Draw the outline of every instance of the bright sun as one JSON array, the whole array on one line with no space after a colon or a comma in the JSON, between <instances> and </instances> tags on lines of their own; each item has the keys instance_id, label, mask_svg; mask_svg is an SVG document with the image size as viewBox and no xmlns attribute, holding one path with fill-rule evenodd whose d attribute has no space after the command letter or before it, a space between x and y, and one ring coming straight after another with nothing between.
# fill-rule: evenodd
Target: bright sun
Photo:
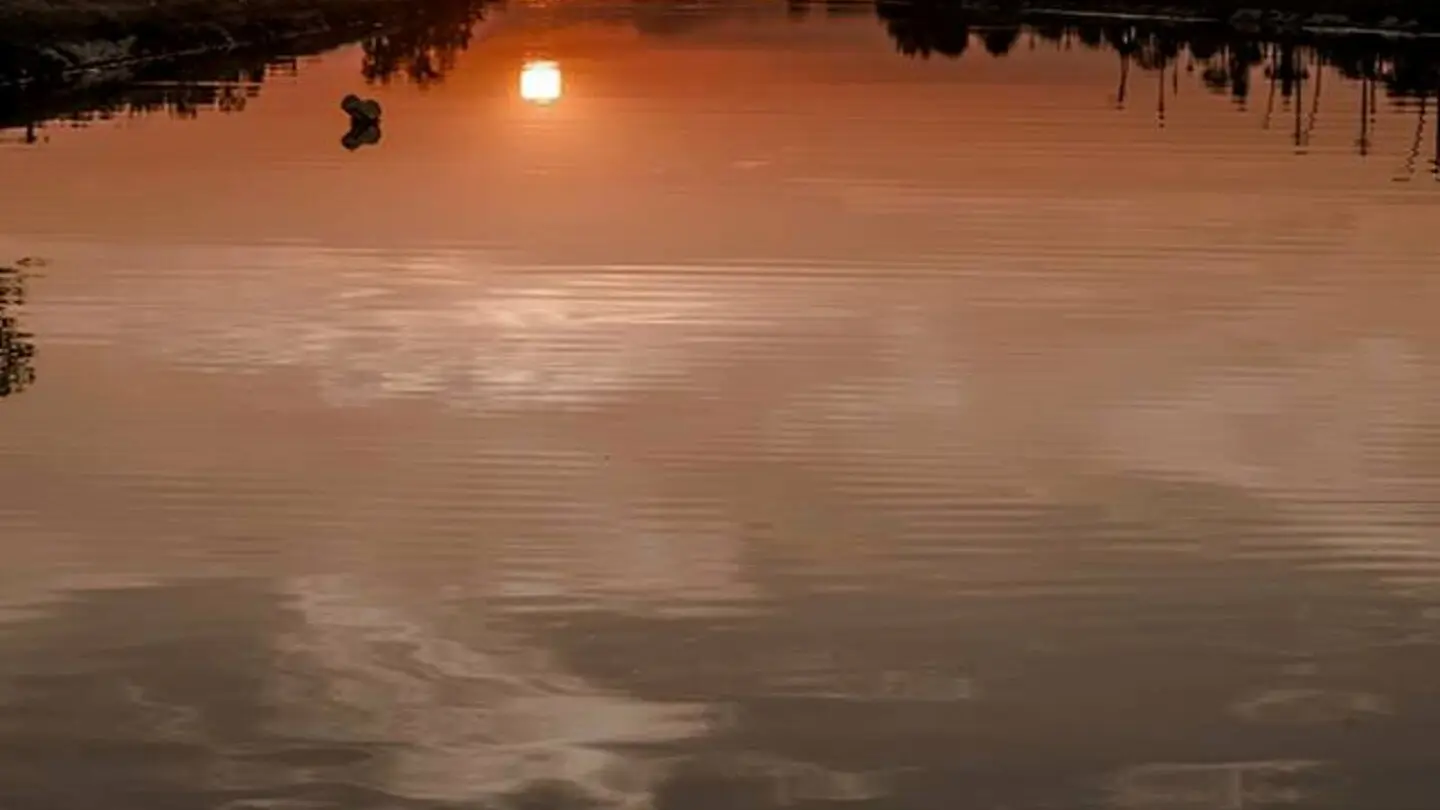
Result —
<instances>
[{"instance_id":1,"label":"bright sun","mask_svg":"<svg viewBox=\"0 0 1440 810\"><path fill-rule=\"evenodd\" d=\"M562 94L562 78L560 68L555 61L532 61L525 64L521 71L520 82L520 95L523 100L539 104L547 104L557 101Z\"/></svg>"}]
</instances>

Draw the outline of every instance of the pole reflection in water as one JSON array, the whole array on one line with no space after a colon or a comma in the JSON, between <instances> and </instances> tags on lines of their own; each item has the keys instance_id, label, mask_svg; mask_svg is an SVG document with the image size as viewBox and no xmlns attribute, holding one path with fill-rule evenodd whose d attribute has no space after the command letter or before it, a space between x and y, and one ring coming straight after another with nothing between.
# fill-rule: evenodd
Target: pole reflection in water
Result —
<instances>
[{"instance_id":1,"label":"pole reflection in water","mask_svg":"<svg viewBox=\"0 0 1440 810\"><path fill-rule=\"evenodd\" d=\"M25 279L20 269L0 266L0 398L19 393L35 381L33 362L35 350L31 336L20 328L17 311L25 303Z\"/></svg>"}]
</instances>

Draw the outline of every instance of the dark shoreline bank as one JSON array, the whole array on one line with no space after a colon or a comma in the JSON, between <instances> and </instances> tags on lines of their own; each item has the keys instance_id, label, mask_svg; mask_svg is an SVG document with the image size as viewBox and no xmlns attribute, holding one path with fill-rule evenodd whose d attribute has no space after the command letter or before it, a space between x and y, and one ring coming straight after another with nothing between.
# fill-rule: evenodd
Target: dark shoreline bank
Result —
<instances>
[{"instance_id":1,"label":"dark shoreline bank","mask_svg":"<svg viewBox=\"0 0 1440 810\"><path fill-rule=\"evenodd\" d=\"M986 6L941 0L878 0L875 11L901 54L916 58L960 58L974 40L993 56L1001 56L1014 46L1024 30L1043 41L1115 51L1123 69L1163 72L1177 67L1183 56L1187 71L1199 70L1207 85L1243 101L1254 78L1277 81L1288 96L1293 84L1303 83L1311 67L1331 66L1347 79L1375 84L1392 97L1426 98L1440 93L1440 37L1419 32L1389 31L1329 24L1329 19L1319 15L1289 16L1241 11L1224 20L1156 13L1142 16L1138 11L1122 16L1061 10L1053 5L1042 7Z\"/></svg>"},{"instance_id":2,"label":"dark shoreline bank","mask_svg":"<svg viewBox=\"0 0 1440 810\"><path fill-rule=\"evenodd\" d=\"M272 26L248 43L230 40L217 45L153 50L132 49L130 58L82 67L64 66L7 83L0 71L0 130L24 130L24 141L33 142L45 121L75 122L162 110L181 117L192 117L206 108L238 113L259 91L268 76L296 71L299 59L358 42L364 53L360 79L368 83L386 83L397 77L421 85L441 81L455 57L469 46L474 27L493 4L490 0L433 0L421 6L384 0L364 0L373 14L363 17L332 17L323 25L303 15L284 26ZM149 41L163 45L167 40L157 37Z\"/></svg>"},{"instance_id":3,"label":"dark shoreline bank","mask_svg":"<svg viewBox=\"0 0 1440 810\"><path fill-rule=\"evenodd\" d=\"M1366 3L1353 0L1145 0L876 0L876 6L904 6L939 14L960 14L1019 22L1042 18L1071 17L1077 18L1140 19L1196 24L1201 23L1226 25L1241 31L1275 34L1310 29L1365 32L1397 36L1440 35L1440 5L1413 0L1374 0Z\"/></svg>"},{"instance_id":4,"label":"dark shoreline bank","mask_svg":"<svg viewBox=\"0 0 1440 810\"><path fill-rule=\"evenodd\" d=\"M1000 57L1024 35L1060 45L1115 50L1123 70L1168 70L1184 58L1186 70L1197 71L1209 88L1243 100L1256 82L1278 83L1284 95L1303 82L1310 66L1333 66L1347 79L1373 85L1393 98L1440 96L1440 37L1381 18L1389 30L1342 25L1331 15L1240 10L1222 19L1172 4L1164 7L1104 0L1047 0L1042 4L958 2L954 0L789 0L792 11L825 6L867 10L887 31L900 55L916 58L960 58L971 44ZM298 0L329 5L331 16L319 18L293 6L286 25L263 25L253 44L241 45L232 37L212 47L201 46L182 56L161 46L173 41L157 35L147 40L151 48L131 47L143 58L35 74L27 81L6 83L0 70L0 131L24 130L24 140L34 142L45 122L77 122L158 111L189 118L207 109L238 113L269 76L295 71L298 59L356 42L363 51L362 81L385 83L396 77L422 86L442 81L458 54L468 48L475 23L504 4L495 0L429 0L420 4L394 0ZM166 37L188 29L177 24Z\"/></svg>"},{"instance_id":5,"label":"dark shoreline bank","mask_svg":"<svg viewBox=\"0 0 1440 810\"><path fill-rule=\"evenodd\" d=\"M73 1L35 4L30 0L0 0L0 88L33 85L57 86L91 83L108 72L125 71L160 62L221 60L240 54L251 56L316 52L383 31L423 28L470 15L476 17L489 0L215 0L127 4L101 0L97 5Z\"/></svg>"},{"instance_id":6,"label":"dark shoreline bank","mask_svg":"<svg viewBox=\"0 0 1440 810\"><path fill-rule=\"evenodd\" d=\"M329 40L338 43L359 38L372 31L414 25L435 14L453 16L456 4L493 5L489 0L99 0L0 0L0 85L73 82L97 71L144 63L237 51L280 52L290 43L305 40ZM962 15L989 22L1018 23L1057 18L1138 19L1185 24L1217 24L1245 32L1273 35L1304 31L1440 37L1440 5L1413 0L1145 0L876 0L875 7L907 7L922 17ZM793 4L869 5L850 0L789 0Z\"/></svg>"}]
</instances>

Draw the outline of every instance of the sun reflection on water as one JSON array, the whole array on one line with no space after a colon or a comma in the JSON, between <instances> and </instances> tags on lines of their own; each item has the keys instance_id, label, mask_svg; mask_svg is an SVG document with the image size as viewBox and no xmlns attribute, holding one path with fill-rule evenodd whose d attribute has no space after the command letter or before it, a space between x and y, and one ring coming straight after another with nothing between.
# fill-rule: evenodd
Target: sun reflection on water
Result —
<instances>
[{"instance_id":1,"label":"sun reflection on water","mask_svg":"<svg viewBox=\"0 0 1440 810\"><path fill-rule=\"evenodd\" d=\"M549 104L558 100L562 94L562 75L557 62L545 60L527 62L522 69L520 79L520 97L526 101L537 104Z\"/></svg>"}]
</instances>

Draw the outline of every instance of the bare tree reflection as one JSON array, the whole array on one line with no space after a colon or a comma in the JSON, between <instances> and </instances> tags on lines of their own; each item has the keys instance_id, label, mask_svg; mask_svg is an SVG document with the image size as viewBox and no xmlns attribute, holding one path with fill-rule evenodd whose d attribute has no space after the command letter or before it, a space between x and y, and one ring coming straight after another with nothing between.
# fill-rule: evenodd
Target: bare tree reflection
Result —
<instances>
[{"instance_id":1,"label":"bare tree reflection","mask_svg":"<svg viewBox=\"0 0 1440 810\"><path fill-rule=\"evenodd\" d=\"M1382 88L1390 98L1418 100L1423 111L1430 97L1440 94L1440 42L1426 38L1326 32L1322 29L1238 27L1218 23L1163 20L1080 20L1050 12L1022 12L1026 25L1018 25L1015 10L974 7L943 0L876 0L875 12L901 54L925 59L934 54L955 59L966 52L973 31L991 57L1007 55L1023 35L1063 48L1111 49L1118 57L1118 78L1113 101L1123 109L1131 92L1132 71L1157 74L1157 122L1164 127L1168 96L1179 91L1180 65L1211 92L1231 96L1238 109L1247 110L1257 72L1268 83L1262 126L1268 128L1277 106L1291 115L1290 137L1297 151L1305 151L1315 127L1321 95L1323 73L1328 69L1361 86L1360 132L1355 145L1362 156L1370 151L1378 93ZM1417 123L1419 138L1411 138L1412 168L1423 145L1424 125ZM1314 84L1306 115L1305 83ZM1440 178L1440 145L1437 141L1436 175Z\"/></svg>"},{"instance_id":2,"label":"bare tree reflection","mask_svg":"<svg viewBox=\"0 0 1440 810\"><path fill-rule=\"evenodd\" d=\"M958 58L963 55L969 44L969 14L956 6L928 0L876 0L876 13L883 22L898 51L904 55L928 59L933 54L951 58Z\"/></svg>"},{"instance_id":3,"label":"bare tree reflection","mask_svg":"<svg viewBox=\"0 0 1440 810\"><path fill-rule=\"evenodd\" d=\"M250 100L257 96L269 70L268 61L262 57L234 56L209 60L182 68L173 64L161 64L137 70L129 81L77 86L33 86L0 91L0 128L24 128L28 144L38 142L36 130L47 122L59 122L75 125L127 116L162 114L191 120L206 111L233 113L244 111Z\"/></svg>"},{"instance_id":4,"label":"bare tree reflection","mask_svg":"<svg viewBox=\"0 0 1440 810\"><path fill-rule=\"evenodd\" d=\"M0 398L19 393L33 383L36 375L33 365L35 347L30 335L22 330L18 318L18 309L25 304L25 279L20 269L0 266Z\"/></svg>"},{"instance_id":5,"label":"bare tree reflection","mask_svg":"<svg viewBox=\"0 0 1440 810\"><path fill-rule=\"evenodd\" d=\"M1423 146L1427 125L1428 103L1428 96L1421 96L1411 145L1405 156L1400 172L1393 179L1398 182L1409 182L1413 177L1416 171L1420 152Z\"/></svg>"},{"instance_id":6,"label":"bare tree reflection","mask_svg":"<svg viewBox=\"0 0 1440 810\"><path fill-rule=\"evenodd\" d=\"M1020 38L1021 30L1018 26L1001 26L986 30L981 36L985 49L992 57L1003 57L1011 51Z\"/></svg>"}]
</instances>

